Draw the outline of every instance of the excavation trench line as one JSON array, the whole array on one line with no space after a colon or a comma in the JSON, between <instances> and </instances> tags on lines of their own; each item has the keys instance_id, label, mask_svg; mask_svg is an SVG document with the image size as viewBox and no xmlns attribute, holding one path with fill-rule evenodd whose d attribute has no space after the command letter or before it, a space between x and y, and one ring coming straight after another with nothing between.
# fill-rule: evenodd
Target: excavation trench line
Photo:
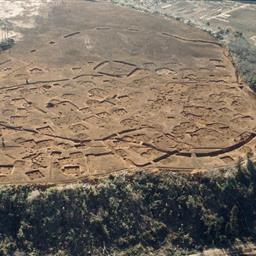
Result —
<instances>
[{"instance_id":1,"label":"excavation trench line","mask_svg":"<svg viewBox=\"0 0 256 256\"><path fill-rule=\"evenodd\" d=\"M197 157L212 157L224 154L238 149L247 144L256 138L256 132L253 131L249 133L247 138L238 142L238 143L232 145L221 149L207 152L197 152L195 151L191 152L185 151L181 151L176 149L172 150L173 151L160 149L152 144L141 141L141 142L132 141L128 141L121 138L115 137L121 134L127 133L142 129L141 127L138 129L129 129L101 138L81 140L79 139L66 137L58 135L53 134L41 133L31 128L27 128L20 126L14 126L6 123L0 120L0 126L4 127L4 128L13 130L17 131L21 131L40 134L50 137L58 139L66 140L70 141L74 143L79 143L83 144L88 143L94 141L101 141L103 142L108 140L115 141L122 141L128 143L133 143L142 146L148 147L164 154L164 155L158 158L153 160L153 162L159 162L159 161L169 157L171 155L181 156L186 157L192 157L193 154Z\"/></svg>"},{"instance_id":2,"label":"excavation trench line","mask_svg":"<svg viewBox=\"0 0 256 256\"><path fill-rule=\"evenodd\" d=\"M208 44L212 44L217 46L222 47L222 44L217 42L199 39L191 39L187 38L172 34L163 32L161 33L157 33L163 36L172 37L177 39L180 40L188 42L197 43Z\"/></svg>"}]
</instances>

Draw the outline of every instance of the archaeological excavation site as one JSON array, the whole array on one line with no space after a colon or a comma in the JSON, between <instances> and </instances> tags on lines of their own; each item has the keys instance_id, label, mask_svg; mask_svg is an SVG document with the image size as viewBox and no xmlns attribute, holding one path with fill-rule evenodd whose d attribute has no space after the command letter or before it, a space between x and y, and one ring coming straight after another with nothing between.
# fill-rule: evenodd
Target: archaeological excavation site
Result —
<instances>
[{"instance_id":1,"label":"archaeological excavation site","mask_svg":"<svg viewBox=\"0 0 256 256\"><path fill-rule=\"evenodd\" d=\"M42 10L42 17L36 21L35 27L21 30L24 37L10 49L1 52L0 75L0 184L48 183L52 184L67 183L120 172L126 172L168 170L184 173L204 172L208 170L235 166L241 157L254 157L256 142L256 124L255 120L256 106L255 96L246 84L242 82L235 69L228 51L212 37L204 32L176 21L103 2L99 4L78 2L74 3L65 2L65 4L51 3Z\"/></svg>"},{"instance_id":2,"label":"archaeological excavation site","mask_svg":"<svg viewBox=\"0 0 256 256\"><path fill-rule=\"evenodd\" d=\"M256 1L142 0L0 0L0 256L256 256L256 48L255 39Z\"/></svg>"}]
</instances>

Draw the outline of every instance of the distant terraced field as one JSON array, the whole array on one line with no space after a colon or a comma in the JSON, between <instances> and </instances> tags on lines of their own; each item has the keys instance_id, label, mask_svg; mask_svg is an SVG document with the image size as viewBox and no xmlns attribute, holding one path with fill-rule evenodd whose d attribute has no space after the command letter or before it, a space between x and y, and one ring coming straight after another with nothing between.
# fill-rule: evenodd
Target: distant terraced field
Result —
<instances>
[{"instance_id":1,"label":"distant terraced field","mask_svg":"<svg viewBox=\"0 0 256 256\"><path fill-rule=\"evenodd\" d=\"M120 7L104 2L75 1L71 3L50 4L44 9L36 27L24 31L23 40L12 49L0 54L0 184L38 183L65 183L93 176L105 175L114 172L125 171L169 169L184 172L190 172L235 165L239 157L247 155L253 157L256 147L256 124L255 120L256 106L255 95L237 80L236 72L225 50L212 38L206 33L178 22Z\"/></svg>"}]
</instances>

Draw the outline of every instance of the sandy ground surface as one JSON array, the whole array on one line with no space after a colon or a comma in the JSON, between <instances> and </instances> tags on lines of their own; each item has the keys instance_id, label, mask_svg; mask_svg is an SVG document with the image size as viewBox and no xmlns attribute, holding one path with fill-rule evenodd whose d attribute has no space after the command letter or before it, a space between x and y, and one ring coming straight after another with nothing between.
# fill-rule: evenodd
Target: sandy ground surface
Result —
<instances>
[{"instance_id":1,"label":"sandy ground surface","mask_svg":"<svg viewBox=\"0 0 256 256\"><path fill-rule=\"evenodd\" d=\"M38 16L34 28L23 30L23 39L10 50L0 54L0 183L63 183L94 176L105 175L113 172L168 169L183 172L203 171L208 169L232 167L237 164L238 157L248 155L252 157L255 151L256 124L255 120L256 106L255 96L242 84L237 79L235 70L225 50L206 33L173 20L167 20L162 17L147 14L116 6L106 2L68 1L62 3L48 5L41 9L42 15Z\"/></svg>"}]
</instances>

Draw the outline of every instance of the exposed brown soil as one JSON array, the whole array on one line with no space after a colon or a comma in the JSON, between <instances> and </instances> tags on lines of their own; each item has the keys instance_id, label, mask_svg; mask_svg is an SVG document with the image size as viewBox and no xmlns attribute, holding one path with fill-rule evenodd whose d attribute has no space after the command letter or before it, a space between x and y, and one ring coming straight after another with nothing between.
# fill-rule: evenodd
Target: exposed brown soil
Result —
<instances>
[{"instance_id":1,"label":"exposed brown soil","mask_svg":"<svg viewBox=\"0 0 256 256\"><path fill-rule=\"evenodd\" d=\"M224 49L206 33L174 21L101 2L74 1L76 2L50 6L46 18L41 18L36 28L25 31L24 41L20 42L11 50L0 55L0 183L62 183L94 175L100 175L125 170L133 170L167 168L186 172L234 165L239 157L248 154L253 157L256 147L256 124L255 120L256 106L255 96L237 81L235 70Z\"/></svg>"}]
</instances>

